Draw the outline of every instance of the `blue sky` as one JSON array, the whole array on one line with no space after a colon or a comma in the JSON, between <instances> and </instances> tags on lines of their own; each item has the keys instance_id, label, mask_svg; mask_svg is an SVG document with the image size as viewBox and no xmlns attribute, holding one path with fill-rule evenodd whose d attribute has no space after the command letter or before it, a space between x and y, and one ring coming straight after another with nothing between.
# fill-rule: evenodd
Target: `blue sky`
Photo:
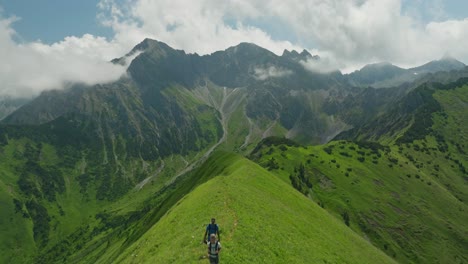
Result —
<instances>
[{"instance_id":1,"label":"blue sky","mask_svg":"<svg viewBox=\"0 0 468 264\"><path fill-rule=\"evenodd\" d=\"M0 5L3 9L4 16L15 16L21 18L12 25L17 32L22 41L31 41L40 40L47 43L51 43L59 41L68 35L81 36L86 33L108 37L112 37L112 30L102 25L97 18L98 10L97 5L99 0L17 0L0 0Z\"/></svg>"},{"instance_id":2,"label":"blue sky","mask_svg":"<svg viewBox=\"0 0 468 264\"><path fill-rule=\"evenodd\" d=\"M112 81L125 74L125 66L108 65L110 60L124 55L145 38L153 38L164 42L175 48L200 54L207 54L236 45L241 42L251 42L280 54L286 49L307 50L313 54L319 55L322 60L305 62L304 66L310 70L324 72L338 69L347 72L358 69L366 64L387 61L402 67L412 67L449 55L468 64L468 0L253 0L31 0L0 0L0 58L0 83L4 84L0 90L0 95L7 94L19 96L38 93L46 89L58 89L71 82L82 82L90 84Z\"/></svg>"},{"instance_id":3,"label":"blue sky","mask_svg":"<svg viewBox=\"0 0 468 264\"><path fill-rule=\"evenodd\" d=\"M468 1L464 0L411 0L403 0L403 9L411 7L422 3L423 8L419 10L423 15L426 22L433 20L452 19L462 19L468 17ZM434 17L438 12L445 13L445 15L441 17ZM431 10L431 5L433 8L440 7L439 11Z\"/></svg>"}]
</instances>

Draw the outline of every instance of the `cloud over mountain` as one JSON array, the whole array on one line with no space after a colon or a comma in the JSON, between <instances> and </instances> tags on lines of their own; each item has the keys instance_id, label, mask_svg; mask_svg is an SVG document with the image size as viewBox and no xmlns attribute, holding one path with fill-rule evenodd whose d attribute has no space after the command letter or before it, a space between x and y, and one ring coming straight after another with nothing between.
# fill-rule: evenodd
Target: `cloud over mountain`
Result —
<instances>
[{"instance_id":1,"label":"cloud over mountain","mask_svg":"<svg viewBox=\"0 0 468 264\"><path fill-rule=\"evenodd\" d=\"M125 66L115 65L107 61L111 58L118 49L117 45L107 41L103 38L90 35L85 35L80 38L74 37L67 37L63 41L50 45L38 42L19 44L13 40L15 33L10 26L14 18L0 20L0 56L2 60L0 67L0 79L2 84L0 95L9 95L15 97L25 97L34 96L44 90L63 88L67 83L78 82L89 84L103 83L115 80L125 73Z\"/></svg>"},{"instance_id":2,"label":"cloud over mountain","mask_svg":"<svg viewBox=\"0 0 468 264\"><path fill-rule=\"evenodd\" d=\"M125 4L112 0L102 0L100 6L103 12L101 17L107 25L113 28L120 43L131 42L130 38L134 38L133 42L146 36L159 39L173 46L190 52L209 53L235 45L240 42L253 42L278 54L284 49L292 49L307 48L328 61L327 68L353 69L371 62L388 61L404 66L412 66L421 64L448 54L464 61L468 61L468 51L458 44L468 42L468 19L460 20L442 20L444 12L439 1L424 3L413 3L411 12L403 8L404 0L354 0L348 1L330 0L326 1L312 0L307 1L293 0L286 2L279 0L270 0L204 1L198 0L190 1L166 0L150 1L140 0ZM424 22L415 11L418 7L433 15L434 21Z\"/></svg>"},{"instance_id":3,"label":"cloud over mountain","mask_svg":"<svg viewBox=\"0 0 468 264\"><path fill-rule=\"evenodd\" d=\"M267 67L258 67L254 69L254 78L258 80L265 80L269 78L278 78L285 77L292 74L293 73L291 70L279 68L274 66L271 66Z\"/></svg>"},{"instance_id":4,"label":"cloud over mountain","mask_svg":"<svg viewBox=\"0 0 468 264\"><path fill-rule=\"evenodd\" d=\"M305 48L321 57L321 61L311 61L303 65L307 68L319 72L327 72L337 69L348 71L357 69L368 63L386 61L404 67L419 65L446 55L452 56L464 62L468 62L468 50L460 43L468 43L468 19L449 19L440 1L414 2L408 7L408 2L401 0L310 0L306 1L298 0L285 1L279 0L231 0L227 1L205 0L184 1L180 0L137 0L133 1L119 0L101 0L98 5L98 19L103 25L112 29L115 35L108 39L87 34L80 37L70 36L57 43L47 44L38 41L30 43L19 43L14 40L15 33L12 29L13 18L0 18L0 36L1 54L5 61L0 67L0 78L3 84L2 93L15 94L37 93L45 89L62 87L64 83L78 81L90 84L115 80L125 71L125 67L108 64L109 60L121 56L145 38L158 39L173 47L193 53L207 54L236 45L241 42L251 42L270 50L280 55L284 49L299 50ZM432 15L425 19L421 19L420 9Z\"/></svg>"}]
</instances>

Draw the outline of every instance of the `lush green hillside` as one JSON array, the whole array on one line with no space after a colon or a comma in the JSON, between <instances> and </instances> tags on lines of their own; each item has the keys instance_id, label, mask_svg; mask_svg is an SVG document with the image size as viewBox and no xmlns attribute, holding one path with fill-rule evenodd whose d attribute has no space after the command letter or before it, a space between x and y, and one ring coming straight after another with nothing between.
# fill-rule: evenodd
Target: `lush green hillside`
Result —
<instances>
[{"instance_id":1,"label":"lush green hillside","mask_svg":"<svg viewBox=\"0 0 468 264\"><path fill-rule=\"evenodd\" d=\"M170 207L171 203L167 201L176 189L180 189L181 182L188 186L188 190L196 185L186 180L173 183L175 177L187 164L188 160L197 159L196 155L186 156L175 155L154 161L132 158L123 151L117 152L120 158L106 159L105 148L97 142L94 147L80 151L79 141L72 144L68 142L74 135L67 133L59 133L47 127L55 125L58 130L65 129L56 123L41 126L19 127L1 127L2 139L0 146L0 202L1 206L0 251L0 263L61 263L71 258L75 254L87 255L111 241L120 246L132 231L132 237L139 237L133 233L136 229L140 233L145 231L145 227L157 221L164 212L164 207ZM87 141L87 137L81 137L81 143Z\"/></svg>"},{"instance_id":2,"label":"lush green hillside","mask_svg":"<svg viewBox=\"0 0 468 264\"><path fill-rule=\"evenodd\" d=\"M442 84L438 82L426 82L418 85L407 93L402 88L396 89L384 89L376 90L368 88L369 92L363 93L355 97L348 96L341 105L327 104L327 110L329 114L336 114L355 127L338 135L335 139L342 139L358 141L376 141L384 143L410 143L414 140L419 139L423 139L428 135L434 135L439 132L433 132L432 126L434 123L433 119L438 117L433 115L443 114L446 119L453 113L463 114L468 111L466 106L462 103L457 104L456 111L446 112L441 101L436 99L436 95L442 93L449 97L453 95L455 89L468 85L468 78L464 77L457 80ZM384 99L388 93L401 93L403 94L391 100ZM462 94L466 93L466 88L463 88ZM459 124L454 124L454 126L460 126L462 122Z\"/></svg>"},{"instance_id":3,"label":"lush green hillside","mask_svg":"<svg viewBox=\"0 0 468 264\"><path fill-rule=\"evenodd\" d=\"M450 89L431 89L422 102L408 128L400 133L401 139L398 144L383 145L373 142L334 141L322 146L297 147L292 142L279 139L268 139L261 143L253 153L252 158L290 184L350 226L350 228L370 239L372 243L400 262L433 263L465 263L468 259L468 205L468 174L467 170L468 162L466 150L468 144L466 117L468 113L468 85L455 87L451 85Z\"/></svg>"},{"instance_id":4,"label":"lush green hillside","mask_svg":"<svg viewBox=\"0 0 468 264\"><path fill-rule=\"evenodd\" d=\"M218 153L200 168L200 175L217 176L189 193L180 201L156 224L143 236L126 250L118 259L116 263L205 263L205 246L201 244L205 223L214 215L221 227L221 240L223 247L221 257L222 263L392 263L393 261L356 234L339 221L295 190L256 164L236 155L225 153Z\"/></svg>"},{"instance_id":5,"label":"lush green hillside","mask_svg":"<svg viewBox=\"0 0 468 264\"><path fill-rule=\"evenodd\" d=\"M454 162L445 163L441 159L428 166L422 155L411 149L403 149L403 155L398 153L398 149L376 149L343 141L332 143L322 147L288 147L284 145L270 147L261 152L262 157L258 161L264 166L295 187L305 195L346 223L355 231L370 239L372 243L400 262L433 263L463 263L467 258L467 244L468 226L466 222L468 215L468 208L462 197L466 197L466 184ZM404 155L410 155L419 161L414 164ZM434 165L439 169L438 177L432 175ZM445 183L453 179L453 183Z\"/></svg>"}]
</instances>

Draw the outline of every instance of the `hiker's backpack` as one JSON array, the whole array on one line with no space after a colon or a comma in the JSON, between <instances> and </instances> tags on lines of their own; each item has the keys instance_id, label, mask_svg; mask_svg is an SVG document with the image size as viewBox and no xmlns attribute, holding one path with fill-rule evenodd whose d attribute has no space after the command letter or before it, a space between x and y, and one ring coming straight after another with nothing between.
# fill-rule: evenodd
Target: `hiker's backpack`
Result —
<instances>
[{"instance_id":1,"label":"hiker's backpack","mask_svg":"<svg viewBox=\"0 0 468 264\"><path fill-rule=\"evenodd\" d=\"M219 229L218 225L217 224L213 224L209 223L207 228L208 230L208 235L212 234L216 234Z\"/></svg>"},{"instance_id":2,"label":"hiker's backpack","mask_svg":"<svg viewBox=\"0 0 468 264\"><path fill-rule=\"evenodd\" d=\"M212 243L210 241L208 244L208 251L210 255L216 255L216 254L211 252L211 247ZM215 243L215 253L218 249L219 242L217 240Z\"/></svg>"}]
</instances>

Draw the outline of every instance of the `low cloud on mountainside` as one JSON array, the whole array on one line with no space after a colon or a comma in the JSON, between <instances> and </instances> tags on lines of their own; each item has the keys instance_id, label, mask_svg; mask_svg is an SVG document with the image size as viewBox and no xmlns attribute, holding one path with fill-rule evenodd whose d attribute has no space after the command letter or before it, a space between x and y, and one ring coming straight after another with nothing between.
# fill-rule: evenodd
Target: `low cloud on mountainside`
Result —
<instances>
[{"instance_id":1,"label":"low cloud on mountainside","mask_svg":"<svg viewBox=\"0 0 468 264\"><path fill-rule=\"evenodd\" d=\"M258 80L265 80L271 78L276 78L285 77L294 73L290 70L279 68L274 66L270 66L268 67L258 67L254 69L254 78Z\"/></svg>"},{"instance_id":2,"label":"low cloud on mountainside","mask_svg":"<svg viewBox=\"0 0 468 264\"><path fill-rule=\"evenodd\" d=\"M333 72L338 70L344 67L346 65L334 58L333 54L326 53L322 53L322 57L318 59L313 57L308 58L305 60L298 61L306 70L317 73L324 73L324 74Z\"/></svg>"},{"instance_id":3,"label":"low cloud on mountainside","mask_svg":"<svg viewBox=\"0 0 468 264\"><path fill-rule=\"evenodd\" d=\"M448 55L468 63L468 51L462 43L468 43L468 18L458 19L448 17L440 1L376 0L307 0L230 0L226 1L208 0L150 0L101 0L98 5L97 18L103 25L112 29L114 33L111 39L86 34L80 37L70 36L57 43L47 44L38 41L30 43L19 43L15 41L15 33L12 28L15 18L0 18L0 55L3 61L0 66L1 94L23 95L36 94L45 89L60 88L64 83L77 81L91 84L115 80L125 72L125 67L106 63L112 59L124 55L145 38L153 38L164 42L177 49L206 54L245 42L251 42L268 49L280 55L284 49L299 50L305 48L321 57L321 61L310 61L303 63L304 68L317 72L328 72L338 69L348 72L369 63L387 61L405 67L415 66ZM256 74L261 79L263 73L272 74L266 68ZM422 20L422 10L426 10L426 17Z\"/></svg>"}]
</instances>

